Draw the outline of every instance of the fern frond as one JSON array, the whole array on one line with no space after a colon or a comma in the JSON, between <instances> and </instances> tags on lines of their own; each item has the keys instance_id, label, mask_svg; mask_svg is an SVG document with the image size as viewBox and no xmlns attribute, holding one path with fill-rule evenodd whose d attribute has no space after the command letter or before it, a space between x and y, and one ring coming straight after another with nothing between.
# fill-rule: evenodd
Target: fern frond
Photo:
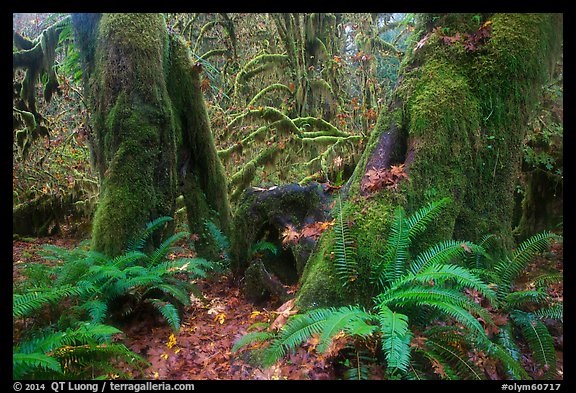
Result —
<instances>
[{"instance_id":1,"label":"fern frond","mask_svg":"<svg viewBox=\"0 0 576 393\"><path fill-rule=\"evenodd\" d=\"M484 251L482 247L467 241L447 240L435 244L429 248L421 252L411 263L409 269L414 274L416 274L430 264L447 264L457 257L461 257L462 258L473 252L476 253L483 253Z\"/></svg>"},{"instance_id":2,"label":"fern frond","mask_svg":"<svg viewBox=\"0 0 576 393\"><path fill-rule=\"evenodd\" d=\"M414 360L410 365L410 370L407 374L407 379L416 380L428 380L427 375L431 369L441 380L456 380L461 379L458 375L456 371L454 371L445 356L443 356L442 351L429 344L424 348L414 347L412 350L414 359L415 358L421 359L421 364L417 364Z\"/></svg>"},{"instance_id":3,"label":"fern frond","mask_svg":"<svg viewBox=\"0 0 576 393\"><path fill-rule=\"evenodd\" d=\"M61 331L54 331L50 329L46 329L45 331L34 333L31 339L23 340L19 345L14 347L14 352L17 352L29 354L36 352L47 353L61 345L62 339L65 333Z\"/></svg>"},{"instance_id":4,"label":"fern frond","mask_svg":"<svg viewBox=\"0 0 576 393\"><path fill-rule=\"evenodd\" d=\"M98 344L109 343L111 340L111 335L120 334L123 332L115 327L108 325L86 322L82 323L76 329L68 328L62 338L62 344L71 346L75 345L92 344Z\"/></svg>"},{"instance_id":5,"label":"fern frond","mask_svg":"<svg viewBox=\"0 0 576 393\"><path fill-rule=\"evenodd\" d=\"M543 308L536 310L533 314L540 319L554 319L563 322L563 304L556 304L548 307Z\"/></svg>"},{"instance_id":6,"label":"fern frond","mask_svg":"<svg viewBox=\"0 0 576 393\"><path fill-rule=\"evenodd\" d=\"M425 344L425 350L432 350L436 355L436 359L440 360L440 364L448 371L447 375L449 379L476 379L480 380L484 378L483 372L469 360L469 351L475 346L479 337L471 337L467 331L458 326L432 326L424 332L428 339ZM481 337L481 341L485 342L489 340L487 337Z\"/></svg>"},{"instance_id":7,"label":"fern frond","mask_svg":"<svg viewBox=\"0 0 576 393\"><path fill-rule=\"evenodd\" d=\"M205 226L208 231L214 240L220 252L226 253L229 249L230 245L227 237L221 230L214 222L210 220L205 220Z\"/></svg>"},{"instance_id":8,"label":"fern frond","mask_svg":"<svg viewBox=\"0 0 576 393\"><path fill-rule=\"evenodd\" d=\"M345 307L341 307L334 310L323 323L322 329L320 335L317 350L319 353L323 353L328 349L333 337L338 333L342 331L355 332L355 334L364 335L367 331L366 321L373 319L373 317L363 309L357 306L349 306Z\"/></svg>"},{"instance_id":9,"label":"fern frond","mask_svg":"<svg viewBox=\"0 0 576 393\"><path fill-rule=\"evenodd\" d=\"M378 285L380 289L384 289L388 282L399 279L403 274L405 270L406 261L408 257L408 248L410 244L409 232L409 228L405 218L404 208L398 207L395 211L393 220L386 243L384 255L380 261L371 272L371 280Z\"/></svg>"},{"instance_id":10,"label":"fern frond","mask_svg":"<svg viewBox=\"0 0 576 393\"><path fill-rule=\"evenodd\" d=\"M379 307L386 306L404 306L409 305L421 307L430 307L439 310L444 314L460 322L467 328L482 335L486 334L478 321L471 313L471 311L478 314L490 320L490 316L484 309L461 293L453 289L437 287L414 286L407 288L403 288L378 295L375 299L379 303Z\"/></svg>"},{"instance_id":11,"label":"fern frond","mask_svg":"<svg viewBox=\"0 0 576 393\"><path fill-rule=\"evenodd\" d=\"M377 359L369 352L365 350L359 350L354 347L355 356L352 361L352 365L349 369L344 372L344 379L351 380L367 380L370 376L368 367L365 365L369 364L373 364L377 363Z\"/></svg>"},{"instance_id":12,"label":"fern frond","mask_svg":"<svg viewBox=\"0 0 576 393\"><path fill-rule=\"evenodd\" d=\"M467 354L463 353L457 347L443 343L438 342L435 340L429 340L427 344L433 347L442 355L438 357L445 361L448 360L456 366L452 366L459 371L460 375L469 376L473 379L480 380L484 379L480 371L475 368L468 360ZM445 369L446 365L444 365Z\"/></svg>"},{"instance_id":13,"label":"fern frond","mask_svg":"<svg viewBox=\"0 0 576 393\"><path fill-rule=\"evenodd\" d=\"M120 255L114 258L113 259L110 264L119 269L124 269L131 266L136 262L147 257L146 254L139 251L131 251Z\"/></svg>"},{"instance_id":14,"label":"fern frond","mask_svg":"<svg viewBox=\"0 0 576 393\"><path fill-rule=\"evenodd\" d=\"M433 264L428 267L412 278L416 282L424 283L431 281L437 284L442 284L446 282L450 282L456 285L457 288L464 288L473 289L479 292L489 300L491 301L495 301L495 295L491 288L479 278L467 269L461 266L446 264Z\"/></svg>"},{"instance_id":15,"label":"fern frond","mask_svg":"<svg viewBox=\"0 0 576 393\"><path fill-rule=\"evenodd\" d=\"M533 282L538 287L543 287L548 286L551 284L562 283L564 279L564 277L563 273L559 272L560 273L552 273L542 274L535 278Z\"/></svg>"},{"instance_id":16,"label":"fern frond","mask_svg":"<svg viewBox=\"0 0 576 393\"><path fill-rule=\"evenodd\" d=\"M173 245L181 239L189 235L189 232L179 232L174 234L162 242L160 246L156 249L154 251L148 258L146 262L149 267L154 266L161 262L165 259L166 255Z\"/></svg>"},{"instance_id":17,"label":"fern frond","mask_svg":"<svg viewBox=\"0 0 576 393\"><path fill-rule=\"evenodd\" d=\"M299 345L304 342L314 334L320 334L327 319L336 312L336 308L321 308L312 310L305 314L300 314L292 316L279 332L279 334L264 351L263 365L268 367L287 354L287 352L292 351Z\"/></svg>"},{"instance_id":18,"label":"fern frond","mask_svg":"<svg viewBox=\"0 0 576 393\"><path fill-rule=\"evenodd\" d=\"M108 306L104 301L97 299L93 299L82 303L81 307L87 311L90 317L92 323L98 324L104 321L107 316Z\"/></svg>"},{"instance_id":19,"label":"fern frond","mask_svg":"<svg viewBox=\"0 0 576 393\"><path fill-rule=\"evenodd\" d=\"M146 225L146 229L140 234L136 237L128 242L128 246L126 250L127 253L134 251L139 251L143 249L146 242L153 233L161 227L165 223L173 220L173 217L163 216L155 219L150 222Z\"/></svg>"},{"instance_id":20,"label":"fern frond","mask_svg":"<svg viewBox=\"0 0 576 393\"><path fill-rule=\"evenodd\" d=\"M234 353L244 347L254 343L266 341L274 337L274 333L269 331L254 331L256 332L251 332L244 335L232 346L231 352Z\"/></svg>"},{"instance_id":21,"label":"fern frond","mask_svg":"<svg viewBox=\"0 0 576 393\"><path fill-rule=\"evenodd\" d=\"M344 217L341 206L341 199L337 198L340 205L339 211L334 228L334 233L335 235L333 249L335 257L334 262L335 270L344 287L355 281L358 275L358 268L356 260L356 252L353 240L351 238L348 225L344 220Z\"/></svg>"},{"instance_id":22,"label":"fern frond","mask_svg":"<svg viewBox=\"0 0 576 393\"><path fill-rule=\"evenodd\" d=\"M44 290L36 290L32 289L23 294L13 294L13 318L24 318L29 316L47 304L59 303L64 298L72 296L80 296L86 293L89 289L85 287L66 285L66 286L43 289Z\"/></svg>"},{"instance_id":23,"label":"fern frond","mask_svg":"<svg viewBox=\"0 0 576 393\"><path fill-rule=\"evenodd\" d=\"M276 245L272 243L267 241L261 240L254 244L251 248L250 252L252 255L256 253L264 251L268 251L274 255L277 255L278 249Z\"/></svg>"},{"instance_id":24,"label":"fern frond","mask_svg":"<svg viewBox=\"0 0 576 393\"><path fill-rule=\"evenodd\" d=\"M503 299L503 309L508 310L517 308L521 308L527 304L532 304L539 305L549 299L549 295L541 290L528 290L524 291L518 291L510 293Z\"/></svg>"},{"instance_id":25,"label":"fern frond","mask_svg":"<svg viewBox=\"0 0 576 393\"><path fill-rule=\"evenodd\" d=\"M535 361L546 371L543 377L549 378L556 373L556 352L554 346L554 342L552 337L545 325L531 313L527 313L516 309L510 316L514 323L520 327L525 338L533 354Z\"/></svg>"},{"instance_id":26,"label":"fern frond","mask_svg":"<svg viewBox=\"0 0 576 393\"><path fill-rule=\"evenodd\" d=\"M408 236L413 239L425 230L427 226L440 212L443 208L451 202L451 198L446 197L437 201L429 203L429 204L419 209L408 217L406 221L408 229Z\"/></svg>"},{"instance_id":27,"label":"fern frond","mask_svg":"<svg viewBox=\"0 0 576 393\"><path fill-rule=\"evenodd\" d=\"M418 285L432 282L435 284L442 284L448 282L452 282L455 288L467 288L476 290L490 300L495 300L495 295L488 285L483 282L480 278L467 269L456 265L446 264L440 264L436 263L429 266L424 269L417 274L410 273L391 283L389 288L385 293L393 294L397 289L408 287L414 284ZM386 296L382 294L378 296Z\"/></svg>"},{"instance_id":28,"label":"fern frond","mask_svg":"<svg viewBox=\"0 0 576 393\"><path fill-rule=\"evenodd\" d=\"M163 301L159 299L147 299L146 301L151 303L160 313L166 320L174 332L178 332L180 329L180 317L177 309L171 303Z\"/></svg>"},{"instance_id":29,"label":"fern frond","mask_svg":"<svg viewBox=\"0 0 576 393\"><path fill-rule=\"evenodd\" d=\"M190 301L189 296L185 289L179 286L178 284L174 283L163 282L150 287L147 291L154 289L158 289L168 295L175 299L183 305L186 306L190 305Z\"/></svg>"},{"instance_id":30,"label":"fern frond","mask_svg":"<svg viewBox=\"0 0 576 393\"><path fill-rule=\"evenodd\" d=\"M193 275L195 278L200 277L205 277L208 270L212 269L212 266L210 262L203 258L194 257L196 258L181 258L175 261L170 261L165 264L162 268L173 273L182 270ZM151 271L155 271L154 267ZM160 264L159 267L163 264Z\"/></svg>"},{"instance_id":31,"label":"fern frond","mask_svg":"<svg viewBox=\"0 0 576 393\"><path fill-rule=\"evenodd\" d=\"M62 369L60 363L52 357L42 353L13 353L13 379L23 379L35 370L39 368L51 371L58 374L62 374Z\"/></svg>"},{"instance_id":32,"label":"fern frond","mask_svg":"<svg viewBox=\"0 0 576 393\"><path fill-rule=\"evenodd\" d=\"M492 262L492 257L485 251L494 246L495 242L499 237L493 234L489 234L484 236L483 236L477 244L480 247L477 249L472 249L472 252L465 255L464 261L466 266L471 269L482 269L480 268L487 269L486 263L482 263L483 259L484 260Z\"/></svg>"},{"instance_id":33,"label":"fern frond","mask_svg":"<svg viewBox=\"0 0 576 393\"><path fill-rule=\"evenodd\" d=\"M511 258L505 258L494 268L500 274L500 280L497 293L499 300L503 299L510 290L513 283L524 269L526 265L536 253L544 251L549 245L553 239L559 239L559 236L548 231L544 231L533 236L521 243L513 254Z\"/></svg>"},{"instance_id":34,"label":"fern frond","mask_svg":"<svg viewBox=\"0 0 576 393\"><path fill-rule=\"evenodd\" d=\"M510 347L491 342L492 341L486 339L487 355L499 360L506 371L506 374L511 378L525 380L531 379L529 375L523 367L516 353L509 351Z\"/></svg>"},{"instance_id":35,"label":"fern frond","mask_svg":"<svg viewBox=\"0 0 576 393\"><path fill-rule=\"evenodd\" d=\"M408 368L410 361L410 343L412 338L412 334L408 327L408 317L400 313L394 312L385 306L380 306L378 312L379 321L382 334L381 347L384 352L386 359L388 372L392 372L397 369L404 373L408 372Z\"/></svg>"}]
</instances>

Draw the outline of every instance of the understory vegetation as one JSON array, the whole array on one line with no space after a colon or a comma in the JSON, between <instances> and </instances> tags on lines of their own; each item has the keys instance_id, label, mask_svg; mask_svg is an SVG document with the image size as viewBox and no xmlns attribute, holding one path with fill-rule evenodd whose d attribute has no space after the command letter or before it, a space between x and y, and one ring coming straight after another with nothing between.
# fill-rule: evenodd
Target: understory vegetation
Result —
<instances>
[{"instance_id":1,"label":"understory vegetation","mask_svg":"<svg viewBox=\"0 0 576 393\"><path fill-rule=\"evenodd\" d=\"M319 308L294 316L279 330L260 330L248 334L236 343L234 351L257 341L269 341L267 346L258 349L257 359L268 367L299 345L315 337L317 352L352 352L350 363L355 365L345 374L352 379L367 379L370 375L365 366L378 361L385 364L385 379L429 379L435 374L444 379L485 379L485 374L469 358L482 352L511 379L531 379L523 367L516 337L526 340L536 362L545 371L543 378L550 379L556 376L556 354L552 336L543 321L547 319L562 321L562 302L545 292L548 284L562 281L562 274L545 274L535 278L533 289L518 291L513 290L515 281L523 273L534 254L545 250L552 242L560 239L555 233L543 232L533 236L521 243L512 254L499 261L491 258L486 247L493 235L486 236L480 245L461 240L447 240L436 244L416 255L410 254L410 245L448 201L441 200L423 207L407 218L403 209L398 208L386 242L386 253L371 265L368 279L372 282L375 294L369 306L355 306ZM343 288L348 290L361 280L354 258L354 244L343 224L338 225L334 250L334 264ZM344 221L340 213L336 221ZM364 365L359 359L369 359Z\"/></svg>"},{"instance_id":2,"label":"understory vegetation","mask_svg":"<svg viewBox=\"0 0 576 393\"><path fill-rule=\"evenodd\" d=\"M553 380L563 380L563 59L562 14L270 13L221 13L107 14L13 13L13 329L12 378L16 380L132 379Z\"/></svg>"}]
</instances>

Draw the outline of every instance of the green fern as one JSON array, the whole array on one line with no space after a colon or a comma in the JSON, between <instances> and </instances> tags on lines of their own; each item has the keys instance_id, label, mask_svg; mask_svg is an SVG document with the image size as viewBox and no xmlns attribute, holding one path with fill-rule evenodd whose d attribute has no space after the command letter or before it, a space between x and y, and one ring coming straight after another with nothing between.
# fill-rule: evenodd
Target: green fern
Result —
<instances>
[{"instance_id":1,"label":"green fern","mask_svg":"<svg viewBox=\"0 0 576 393\"><path fill-rule=\"evenodd\" d=\"M498 299L501 300L510 292L512 285L525 268L527 264L536 253L545 250L553 239L559 239L559 236L548 231L544 231L533 236L521 243L510 258L505 258L495 266L495 270L499 275L500 279L498 283L498 292L497 290Z\"/></svg>"},{"instance_id":2,"label":"green fern","mask_svg":"<svg viewBox=\"0 0 576 393\"><path fill-rule=\"evenodd\" d=\"M426 330L427 339L425 346L427 354L438 364L442 366L443 374L439 373L442 379L465 379L480 380L484 379L483 372L469 360L468 352L471 348L472 340L463 340L462 335L467 333L460 328L455 326L435 326Z\"/></svg>"},{"instance_id":3,"label":"green fern","mask_svg":"<svg viewBox=\"0 0 576 393\"><path fill-rule=\"evenodd\" d=\"M168 302L157 299L147 299L147 301L155 307L166 320L174 332L178 332L180 329L180 317L178 311L174 306L174 305Z\"/></svg>"},{"instance_id":4,"label":"green fern","mask_svg":"<svg viewBox=\"0 0 576 393\"><path fill-rule=\"evenodd\" d=\"M62 374L62 369L60 363L54 358L43 353L13 353L13 379L23 379L27 376L34 373L37 369L41 369L45 371L50 371L56 374Z\"/></svg>"},{"instance_id":5,"label":"green fern","mask_svg":"<svg viewBox=\"0 0 576 393\"><path fill-rule=\"evenodd\" d=\"M488 341L486 344L487 348L487 354L499 360L502 364L508 376L512 379L517 379L526 380L531 379L521 363L521 356L520 351L512 336L510 323L500 327L499 335L497 337L497 342Z\"/></svg>"},{"instance_id":6,"label":"green fern","mask_svg":"<svg viewBox=\"0 0 576 393\"><path fill-rule=\"evenodd\" d=\"M549 299L549 295L541 290L528 290L524 291L518 291L510 293L503 299L504 306L503 309L506 310L511 310L515 309L520 308L528 304L533 304L537 305L542 304L545 300Z\"/></svg>"},{"instance_id":7,"label":"green fern","mask_svg":"<svg viewBox=\"0 0 576 393\"><path fill-rule=\"evenodd\" d=\"M521 328L523 335L527 342L533 354L534 359L545 372L543 378L552 378L556 373L556 352L554 346L554 342L552 337L545 325L537 318L533 314L524 312L519 310L516 310L510 314L513 321Z\"/></svg>"},{"instance_id":8,"label":"green fern","mask_svg":"<svg viewBox=\"0 0 576 393\"><path fill-rule=\"evenodd\" d=\"M471 242L465 241L447 240L434 244L434 245L418 254L414 260L410 264L409 269L413 274L417 274L422 269L431 264L446 264L451 262L456 258L463 259L470 253L483 253L484 251L482 247Z\"/></svg>"},{"instance_id":9,"label":"green fern","mask_svg":"<svg viewBox=\"0 0 576 393\"><path fill-rule=\"evenodd\" d=\"M155 249L151 255L147 258L146 263L148 267L154 266L161 262L165 259L168 252L169 252L176 242L189 235L189 233L185 232L179 232L172 235L161 243L159 247Z\"/></svg>"},{"instance_id":10,"label":"green fern","mask_svg":"<svg viewBox=\"0 0 576 393\"><path fill-rule=\"evenodd\" d=\"M432 220L438 216L442 209L450 203L452 198L446 197L436 201L434 201L419 209L410 216L406 221L408 228L408 234L411 239L413 239L424 231Z\"/></svg>"},{"instance_id":11,"label":"green fern","mask_svg":"<svg viewBox=\"0 0 576 393\"><path fill-rule=\"evenodd\" d=\"M35 377L46 379L51 378L80 377L84 376L93 377L92 373L97 370L106 368L118 374L119 368L109 366L112 359L120 359L137 366L147 364L145 360L137 355L121 344L114 344L110 341L113 335L121 333L119 329L106 325L89 323L81 323L77 328L69 328L63 331L53 331L38 335L29 340L25 340L13 349L13 378L18 379L24 379Z\"/></svg>"},{"instance_id":12,"label":"green fern","mask_svg":"<svg viewBox=\"0 0 576 393\"><path fill-rule=\"evenodd\" d=\"M30 316L47 304L54 304L59 302L68 297L76 297L90 292L92 288L84 286L75 286L67 285L57 288L35 288L29 289L25 294L13 294L13 318L24 318Z\"/></svg>"},{"instance_id":13,"label":"green fern","mask_svg":"<svg viewBox=\"0 0 576 393\"><path fill-rule=\"evenodd\" d=\"M338 213L334 227L335 240L334 241L333 251L335 256L334 263L335 270L338 277L341 281L344 287L348 287L352 283L358 278L358 268L356 260L356 252L355 247L350 235L348 224L345 220L340 197L338 197Z\"/></svg>"},{"instance_id":14,"label":"green fern","mask_svg":"<svg viewBox=\"0 0 576 393\"><path fill-rule=\"evenodd\" d=\"M408 372L408 368L410 361L410 343L412 336L408 324L408 318L406 315L392 311L388 307L381 305L378 311L379 324L382 334L381 346L384 353L385 353L388 371L392 372L397 369L404 373Z\"/></svg>"},{"instance_id":15,"label":"green fern","mask_svg":"<svg viewBox=\"0 0 576 393\"><path fill-rule=\"evenodd\" d=\"M260 252L265 251L267 251L274 255L277 255L278 249L276 245L272 243L267 241L261 240L254 244L251 248L250 254L253 255Z\"/></svg>"},{"instance_id":16,"label":"green fern","mask_svg":"<svg viewBox=\"0 0 576 393\"><path fill-rule=\"evenodd\" d=\"M244 335L237 341L236 341L231 350L232 353L236 353L242 348L254 343L265 342L270 339L274 337L274 333L269 331L253 331L255 332L250 332Z\"/></svg>"},{"instance_id":17,"label":"green fern","mask_svg":"<svg viewBox=\"0 0 576 393\"><path fill-rule=\"evenodd\" d=\"M139 251L143 249L147 241L152 235L156 231L158 230L166 223L173 220L173 218L168 216L161 216L149 222L146 226L145 230L134 238L129 241L126 251L128 253L132 251Z\"/></svg>"},{"instance_id":18,"label":"green fern","mask_svg":"<svg viewBox=\"0 0 576 393\"><path fill-rule=\"evenodd\" d=\"M424 232L427 226L451 200L450 198L444 198L438 201L431 202L407 217L403 208L401 207L396 208L388 236L386 242L386 246L384 254L381 260L374 264L371 273L371 281L377 285L378 289L383 290L389 282L396 280L402 276L406 271L407 267L410 263L409 258L409 247L412 241L420 234ZM417 268L411 268L416 272Z\"/></svg>"},{"instance_id":19,"label":"green fern","mask_svg":"<svg viewBox=\"0 0 576 393\"><path fill-rule=\"evenodd\" d=\"M541 308L535 311L534 310L534 315L540 319L554 319L563 322L563 304L553 304L553 305L546 307Z\"/></svg>"},{"instance_id":20,"label":"green fern","mask_svg":"<svg viewBox=\"0 0 576 393\"><path fill-rule=\"evenodd\" d=\"M345 365L350 368L344 372L344 378L348 380L366 380L370 378L369 370L367 366L369 364L376 364L378 360L373 354L368 351L364 349L359 349L353 348L354 356L350 359L354 359L350 362L347 358L347 362ZM351 365L350 363L355 363Z\"/></svg>"},{"instance_id":21,"label":"green fern","mask_svg":"<svg viewBox=\"0 0 576 393\"><path fill-rule=\"evenodd\" d=\"M484 255L485 251L482 247L466 241L447 241L439 243L422 252L414 260L410 258L409 246L448 202L447 198L426 206L407 218L402 208L396 208L383 257L373 265L369 277L381 292L372 298L376 307L368 312L359 306L350 306L315 309L292 317L264 350L264 365L268 366L291 351L314 335L319 338L317 350L321 353L326 351L335 336L341 332L356 340L379 340L380 348L387 365L388 378L424 376L412 363L412 349L411 342L413 335L410 324L420 323L425 325L436 320L459 324L465 334L451 336L453 343L439 341L434 348L419 349L419 359L432 359L438 363L442 357L446 370L446 375L453 377L469 376L480 377L481 373L475 368L467 369L467 353L457 351L462 345L453 347L455 342L470 343L474 340L488 340L484 328L477 319L481 318L488 325L493 324L490 313L466 294L465 290L475 291L489 301L497 299L495 293L479 276L465 267L456 265L471 253ZM335 240L335 266L339 277L347 282L356 277L357 268L354 253L348 245L353 244L344 222L342 205L339 199L336 209ZM258 333L253 337L265 339L269 333L262 334ZM353 372L358 377L363 373ZM507 360L505 353L500 355Z\"/></svg>"}]
</instances>

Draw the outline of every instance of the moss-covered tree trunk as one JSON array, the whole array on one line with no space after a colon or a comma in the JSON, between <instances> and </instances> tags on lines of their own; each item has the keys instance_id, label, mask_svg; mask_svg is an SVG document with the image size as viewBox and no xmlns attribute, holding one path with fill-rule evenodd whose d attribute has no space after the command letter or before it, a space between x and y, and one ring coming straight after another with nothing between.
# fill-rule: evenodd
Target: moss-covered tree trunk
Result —
<instances>
[{"instance_id":1,"label":"moss-covered tree trunk","mask_svg":"<svg viewBox=\"0 0 576 393\"><path fill-rule=\"evenodd\" d=\"M423 247L448 238L477 241L485 234L498 234L503 240L501 245L504 249L512 246L512 221L515 186L521 163L522 144L530 111L535 103L542 84L548 79L560 48L562 29L562 15L534 14L505 14L483 15L484 19L479 25L477 18L467 14L421 15L419 23L419 32L403 63L399 81L388 109L382 111L366 149L349 183L343 211L356 244L357 262L365 271L382 253L395 206L403 206L409 214L429 201L450 197L452 202L435 225L420 238L417 246ZM344 291L336 276L331 256L334 234L328 230L320 240L304 271L297 300L301 308L341 304L366 301L371 291L368 282L356 293ZM409 179L401 182L397 190L385 189L370 193L368 170L382 172L403 163Z\"/></svg>"},{"instance_id":2,"label":"moss-covered tree trunk","mask_svg":"<svg viewBox=\"0 0 576 393\"><path fill-rule=\"evenodd\" d=\"M92 248L110 255L122 253L130 239L142 230L147 222L160 216L173 215L178 188L182 186L188 209L191 230L201 236L201 242L206 243L204 221L209 219L217 221L224 231L228 231L229 210L225 194L223 170L217 157L198 80L199 69L195 68L182 42L168 32L164 18L159 14L74 14L72 18L83 61L85 87L89 101L93 126L90 138L93 162L101 181L101 192L92 227ZM209 252L204 247L200 252Z\"/></svg>"}]
</instances>

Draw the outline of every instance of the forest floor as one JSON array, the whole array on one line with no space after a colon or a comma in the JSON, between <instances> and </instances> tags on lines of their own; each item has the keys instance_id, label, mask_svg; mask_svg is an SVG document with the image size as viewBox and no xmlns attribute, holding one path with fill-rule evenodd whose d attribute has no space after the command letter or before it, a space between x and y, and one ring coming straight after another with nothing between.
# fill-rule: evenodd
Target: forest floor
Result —
<instances>
[{"instance_id":1,"label":"forest floor","mask_svg":"<svg viewBox=\"0 0 576 393\"><path fill-rule=\"evenodd\" d=\"M250 359L250 351L241 350L235 353L231 352L233 345L248 332L253 324L262 323L283 324L294 311L289 303L283 305L273 299L263 304L255 305L244 298L240 285L230 275L213 275L195 282L204 297L203 301L192 296L192 304L183 311L180 330L177 334L155 313L140 315L124 322L119 328L126 334L119 339L128 347L149 361L151 365L142 370L125 369L131 377L137 379L182 380L265 380L342 379L342 366L334 355L321 356L314 349L316 344L310 340L296 351L266 370ZM46 263L37 253L42 244L53 244L61 247L72 248L79 246L80 239L65 237L52 237L39 239L13 240L13 282L22 279L21 268L32 263ZM528 270L532 271L544 269L562 271L562 246L556 243L550 251L532 262ZM563 364L563 330L553 332L557 352L559 376L562 380ZM371 369L373 379L377 378L382 370L377 367ZM524 363L528 368L537 366L526 356ZM518 285L529 285L529 278L526 274ZM556 296L563 297L563 286L557 286ZM538 371L533 367L531 375L537 377Z\"/></svg>"},{"instance_id":2,"label":"forest floor","mask_svg":"<svg viewBox=\"0 0 576 393\"><path fill-rule=\"evenodd\" d=\"M240 285L229 275L220 274L196 281L196 285L204 297L203 301L192 296L192 304L184 310L181 319L181 329L175 334L158 313L141 314L117 326L126 335L119 339L129 348L149 361L151 365L143 370L125 369L134 379L183 380L255 380L336 379L334 369L330 361L314 352L310 344L305 344L295 353L266 370L251 361L250 352L242 350L232 354L231 349L238 339L247 333L253 324L285 321L291 312L288 304L284 306L284 312L276 310L282 306L276 299L271 299L264 304L256 305L242 297ZM42 244L50 244L71 249L79 245L80 239L53 237L38 239L29 238L24 241L13 241L13 281L22 280L21 268L32 263L47 263L37 254ZM176 257L191 256L181 254Z\"/></svg>"}]
</instances>

